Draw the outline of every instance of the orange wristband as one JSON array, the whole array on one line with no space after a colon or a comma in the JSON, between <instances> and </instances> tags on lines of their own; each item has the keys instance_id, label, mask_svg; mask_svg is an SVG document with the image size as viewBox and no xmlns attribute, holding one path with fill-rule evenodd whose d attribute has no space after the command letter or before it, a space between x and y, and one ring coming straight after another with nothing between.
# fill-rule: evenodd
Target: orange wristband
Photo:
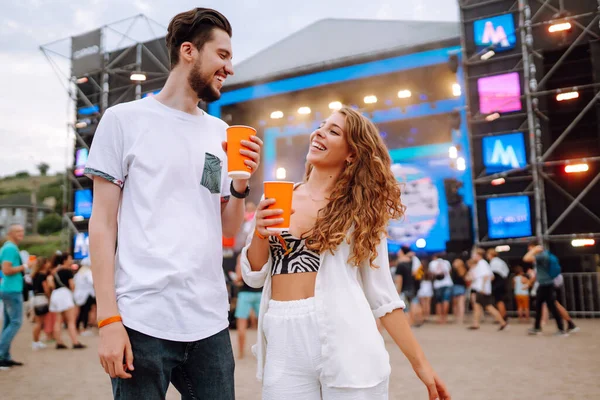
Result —
<instances>
[{"instance_id":1,"label":"orange wristband","mask_svg":"<svg viewBox=\"0 0 600 400\"><path fill-rule=\"evenodd\" d=\"M118 316L115 316L100 320L98 323L98 328L101 328L107 325L117 322L121 322L122 320L121 316L117 315Z\"/></svg>"},{"instance_id":2,"label":"orange wristband","mask_svg":"<svg viewBox=\"0 0 600 400\"><path fill-rule=\"evenodd\" d=\"M264 240L268 238L266 237L261 235L258 231L259 230L255 230L255 236L256 236L261 239Z\"/></svg>"}]
</instances>

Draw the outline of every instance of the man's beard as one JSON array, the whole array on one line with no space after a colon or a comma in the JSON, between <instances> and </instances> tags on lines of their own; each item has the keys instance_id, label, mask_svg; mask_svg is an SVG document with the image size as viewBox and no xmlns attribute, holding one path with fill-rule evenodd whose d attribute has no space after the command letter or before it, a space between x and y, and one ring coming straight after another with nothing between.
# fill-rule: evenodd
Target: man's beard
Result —
<instances>
[{"instance_id":1,"label":"man's beard","mask_svg":"<svg viewBox=\"0 0 600 400\"><path fill-rule=\"evenodd\" d=\"M212 77L207 79L203 78L201 74L199 65L195 65L190 72L188 78L188 82L193 91L197 94L198 98L206 102L211 102L219 99L221 96L220 92L211 86Z\"/></svg>"}]
</instances>

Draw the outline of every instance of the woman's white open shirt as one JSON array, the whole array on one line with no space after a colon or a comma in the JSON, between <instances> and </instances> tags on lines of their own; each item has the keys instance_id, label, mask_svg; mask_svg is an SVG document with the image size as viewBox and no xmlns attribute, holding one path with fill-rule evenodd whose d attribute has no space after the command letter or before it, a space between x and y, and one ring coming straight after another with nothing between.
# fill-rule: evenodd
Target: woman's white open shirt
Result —
<instances>
[{"instance_id":1,"label":"woman's white open shirt","mask_svg":"<svg viewBox=\"0 0 600 400\"><path fill-rule=\"evenodd\" d=\"M315 300L322 354L322 362L320 374L321 383L330 387L364 388L375 386L388 378L391 370L389 358L383 339L376 326L376 319L396 309L405 307L396 290L389 268L387 245L387 239L383 236L377 248L378 255L374 263L380 268L370 268L368 261L359 267L349 265L347 261L351 252L351 245L344 241L339 245L334 254L326 252L320 256L320 265L315 284ZM258 325L258 340L253 350L258 362L257 378L262 381L266 352L266 341L263 330L263 317L267 311L271 293L271 274L272 260L270 255L266 264L258 271L252 271L247 256L248 244L242 251L241 261L243 280L250 286L256 288L263 287Z\"/></svg>"}]
</instances>

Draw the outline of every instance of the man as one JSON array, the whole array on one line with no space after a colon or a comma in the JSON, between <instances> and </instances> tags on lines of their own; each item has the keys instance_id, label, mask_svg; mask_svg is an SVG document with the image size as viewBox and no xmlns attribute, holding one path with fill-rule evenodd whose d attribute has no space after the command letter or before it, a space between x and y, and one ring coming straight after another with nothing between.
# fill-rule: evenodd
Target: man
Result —
<instances>
[{"instance_id":1,"label":"man","mask_svg":"<svg viewBox=\"0 0 600 400\"><path fill-rule=\"evenodd\" d=\"M535 278L538 284L536 299L536 309L535 324L533 328L529 329L528 333L531 335L536 335L541 333L541 322L543 305L546 304L556 321L558 330L557 336L568 336L568 334L563 328L563 320L556 306L556 290L554 284L554 277L551 276L551 259L553 256L535 241L529 242L528 251L523 258L524 261L533 264L535 269Z\"/></svg>"},{"instance_id":2,"label":"man","mask_svg":"<svg viewBox=\"0 0 600 400\"><path fill-rule=\"evenodd\" d=\"M495 249L491 248L487 250L487 257L492 271L494 275L494 279L492 283L492 293L497 309L505 320L507 317L507 313L504 301L506 297L507 287L507 279L510 273L510 269L504 260L499 257Z\"/></svg>"},{"instance_id":3,"label":"man","mask_svg":"<svg viewBox=\"0 0 600 400\"><path fill-rule=\"evenodd\" d=\"M434 278L433 284L434 290L434 295L436 302L436 312L438 316L440 324L444 324L447 322L447 318L449 311L449 306L452 295L452 290L453 282L450 275L452 267L448 261L442 258L440 254L434 254L429 265L429 270Z\"/></svg>"},{"instance_id":4,"label":"man","mask_svg":"<svg viewBox=\"0 0 600 400\"><path fill-rule=\"evenodd\" d=\"M170 382L187 398L234 400L234 361L228 329L228 295L222 267L222 238L235 236L244 219L244 199L249 193L247 180L228 180L226 164L226 123L207 114L197 107L199 100L210 101L218 99L225 79L232 74L231 26L223 15L212 9L196 8L175 16L169 25L166 39L171 61L171 71L164 87L157 96L115 106L106 111L97 129L86 167L86 174L94 178L94 201L90 227L90 247L100 332L99 355L102 366L112 379L114 399L164 399ZM246 163L252 173L258 168L262 143L256 136L250 141L244 141L241 153L250 158Z\"/></svg>"},{"instance_id":5,"label":"man","mask_svg":"<svg viewBox=\"0 0 600 400\"><path fill-rule=\"evenodd\" d=\"M22 366L23 364L12 359L10 353L10 347L13 340L22 325L23 317L23 275L27 268L22 262L18 246L24 237L24 229L21 225L15 224L8 227L7 240L0 249L0 262L3 275L4 275L0 285L0 298L4 305L4 326L0 339L0 370L4 370L14 366Z\"/></svg>"},{"instance_id":6,"label":"man","mask_svg":"<svg viewBox=\"0 0 600 400\"><path fill-rule=\"evenodd\" d=\"M416 327L420 327L423 323L423 314L417 296L416 296L422 276L416 276L422 273L420 260L415 256L408 246L403 246L398 253L397 264L395 274L395 280L398 292L402 295L406 304L405 312L408 312L411 324Z\"/></svg>"},{"instance_id":7,"label":"man","mask_svg":"<svg viewBox=\"0 0 600 400\"><path fill-rule=\"evenodd\" d=\"M476 330L480 328L479 324L481 316L484 310L491 314L500 324L500 331L504 330L508 324L493 305L492 288L493 273L489 264L485 259L486 251L480 248L476 248L472 255L472 262L469 263L471 270L469 274L471 281L471 288L476 294L476 302L474 310L473 324L467 329Z\"/></svg>"}]
</instances>

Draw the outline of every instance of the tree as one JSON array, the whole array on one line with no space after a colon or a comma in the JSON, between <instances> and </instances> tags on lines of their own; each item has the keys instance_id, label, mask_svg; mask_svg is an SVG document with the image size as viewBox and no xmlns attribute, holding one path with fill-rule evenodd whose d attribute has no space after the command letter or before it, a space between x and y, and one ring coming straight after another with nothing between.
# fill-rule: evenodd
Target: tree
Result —
<instances>
[{"instance_id":1,"label":"tree","mask_svg":"<svg viewBox=\"0 0 600 400\"><path fill-rule=\"evenodd\" d=\"M43 162L39 164L38 163L37 167L39 171L41 176L46 176L48 171L50 167L47 163Z\"/></svg>"},{"instance_id":2,"label":"tree","mask_svg":"<svg viewBox=\"0 0 600 400\"><path fill-rule=\"evenodd\" d=\"M60 216L56 214L49 214L40 221L38 225L38 230L39 234L44 235L49 235L56 232L60 231L62 228L62 220Z\"/></svg>"},{"instance_id":3,"label":"tree","mask_svg":"<svg viewBox=\"0 0 600 400\"><path fill-rule=\"evenodd\" d=\"M25 178L30 177L30 174L26 171L19 171L21 172L17 172L14 176L16 178Z\"/></svg>"}]
</instances>

